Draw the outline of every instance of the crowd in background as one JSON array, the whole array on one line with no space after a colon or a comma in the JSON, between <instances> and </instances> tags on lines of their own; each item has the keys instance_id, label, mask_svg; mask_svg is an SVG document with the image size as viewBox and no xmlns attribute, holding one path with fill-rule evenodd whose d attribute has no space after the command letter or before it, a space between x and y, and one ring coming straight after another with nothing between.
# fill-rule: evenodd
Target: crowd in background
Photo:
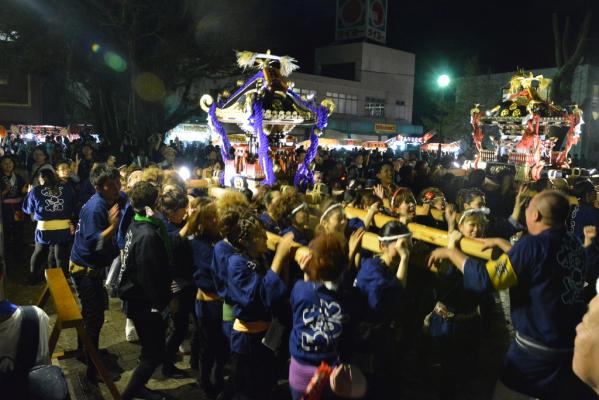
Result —
<instances>
[{"instance_id":1,"label":"crowd in background","mask_svg":"<svg viewBox=\"0 0 599 400\"><path fill-rule=\"evenodd\" d=\"M453 157L438 159L413 153L400 155L393 152L318 150L314 163L315 185L302 194L288 180L306 152L298 150L285 168L278 169L279 183L273 187L259 187L256 192L232 190L215 200L195 178L210 177L224 168L218 146L162 145L160 138L151 138L146 148L125 140L117 151L84 135L73 143L56 137L34 147L14 136L5 141L0 165L5 248L23 250L23 225L32 219L37 223L28 279L34 285L42 280L44 267L61 267L76 289L88 333L97 348L108 298L105 279L109 268L113 264L112 294L123 299L123 310L136 330L141 348L140 360L121 398L164 398L144 386L159 366L166 377L186 377L189 373L174 366L180 344L189 336L188 327L192 323L190 368L199 371L198 383L210 397L269 399L278 380L286 378L292 398L401 398L404 385L399 367L406 360L420 360L421 375L430 380L430 364L440 364L439 398L455 399L476 375L481 337L494 311L505 309L505 323L521 334L509 348L501 378L501 390L542 398L594 398L590 390L574 377L571 366L575 328L595 293L598 213L594 206L596 195L594 184L586 177L546 179L519 186L510 168L490 177L482 170L456 170ZM450 232L447 250L411 239L410 222ZM461 237L472 238L493 249L495 262L486 263L466 256L459 250ZM365 232L378 234L379 252L373 253L360 248ZM192 179L186 183L175 170L181 165L192 166ZM268 250L266 231L282 237L275 250ZM347 206L364 210L364 218L349 218L344 211ZM87 380L97 382L97 370L87 359ZM382 227L372 221L376 213L394 218ZM294 257L299 244L310 248L300 257ZM567 195L577 199L578 205L569 207ZM532 199L528 192L542 193Z\"/></svg>"}]
</instances>

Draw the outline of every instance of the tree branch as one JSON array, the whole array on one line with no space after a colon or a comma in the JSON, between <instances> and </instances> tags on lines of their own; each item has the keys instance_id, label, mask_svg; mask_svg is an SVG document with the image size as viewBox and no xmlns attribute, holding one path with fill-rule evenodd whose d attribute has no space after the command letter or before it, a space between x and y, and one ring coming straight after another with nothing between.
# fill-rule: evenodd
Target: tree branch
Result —
<instances>
[{"instance_id":1,"label":"tree branch","mask_svg":"<svg viewBox=\"0 0 599 400\"><path fill-rule=\"evenodd\" d=\"M565 74L572 73L578 64L583 55L584 50L588 33L590 29L592 18L592 12L589 11L585 16L583 23L581 25L580 32L575 52L573 54L567 61L560 70L560 74Z\"/></svg>"},{"instance_id":2,"label":"tree branch","mask_svg":"<svg viewBox=\"0 0 599 400\"><path fill-rule=\"evenodd\" d=\"M562 55L564 62L568 62L567 61L570 57L570 52L568 46L568 41L570 28L570 24L571 20L570 16L567 16L566 18L564 30L562 37Z\"/></svg>"},{"instance_id":3,"label":"tree branch","mask_svg":"<svg viewBox=\"0 0 599 400\"><path fill-rule=\"evenodd\" d=\"M552 18L552 22L554 38L554 53L556 65L559 70L563 65L562 42L561 30L560 30L558 17L556 13L553 13Z\"/></svg>"}]
</instances>

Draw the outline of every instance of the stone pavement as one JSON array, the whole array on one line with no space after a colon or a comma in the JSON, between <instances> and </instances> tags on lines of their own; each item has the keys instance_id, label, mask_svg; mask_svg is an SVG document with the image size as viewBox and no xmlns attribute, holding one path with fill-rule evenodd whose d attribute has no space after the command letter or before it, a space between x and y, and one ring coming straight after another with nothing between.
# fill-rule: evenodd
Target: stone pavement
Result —
<instances>
[{"instance_id":1,"label":"stone pavement","mask_svg":"<svg viewBox=\"0 0 599 400\"><path fill-rule=\"evenodd\" d=\"M490 399L498 371L509 340L509 333L506 328L499 304L490 325L481 338L480 361L468 383L461 388L457 400L479 400ZM101 333L100 348L109 351L102 355L109 370L120 373L120 378L115 382L119 391L124 388L137 361L140 349L138 345L129 343L125 339L125 316L120 312L121 304L118 299L110 299L110 309L105 313L106 320ZM420 359L414 353L396 367L402 370L401 397L391 394L391 399L437 400L435 393L438 386L438 367L435 363ZM24 284L28 263L28 257L33 248L29 246L23 251L15 251L21 256L13 257L8 263L7 297L17 304L34 304L42 290L42 286L28 286ZM190 372L190 378L178 380L164 378L159 369L154 375L149 383L149 387L163 392L173 399L209 399L206 395L196 384L197 372L189 370L189 356L183 356L176 366ZM95 387L87 384L85 380L85 370L83 364L73 358L58 361L68 380L74 400L112 399L103 383ZM73 328L62 331L56 351L76 349L76 336ZM50 301L45 310L51 318L52 327L55 320L53 306ZM281 399L288 399L288 393L281 381Z\"/></svg>"}]
</instances>

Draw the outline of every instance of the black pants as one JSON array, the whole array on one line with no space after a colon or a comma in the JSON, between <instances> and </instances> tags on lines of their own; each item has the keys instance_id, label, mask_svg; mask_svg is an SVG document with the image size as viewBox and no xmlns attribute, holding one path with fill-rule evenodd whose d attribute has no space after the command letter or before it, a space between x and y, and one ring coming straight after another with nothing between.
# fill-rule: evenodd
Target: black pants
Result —
<instances>
[{"instance_id":1,"label":"black pants","mask_svg":"<svg viewBox=\"0 0 599 400\"><path fill-rule=\"evenodd\" d=\"M261 341L264 336L264 332L260 334L248 334L249 340L247 351L243 354L232 352L231 356L233 371L233 390L236 395L242 395L254 400L266 400L271 399L273 389L276 383L275 358L273 351L266 347Z\"/></svg>"},{"instance_id":2,"label":"black pants","mask_svg":"<svg viewBox=\"0 0 599 400\"><path fill-rule=\"evenodd\" d=\"M481 331L481 318L475 317L464 320L445 320L434 312L431 318L431 332L439 334L432 337L433 348L438 355L441 366L441 370L439 394L439 399L452 399L456 398L459 388L466 385L476 372Z\"/></svg>"},{"instance_id":3,"label":"black pants","mask_svg":"<svg viewBox=\"0 0 599 400\"><path fill-rule=\"evenodd\" d=\"M98 271L94 271L93 275L82 273L73 274L72 278L81 306L85 329L97 351L99 343L100 332L104 322L104 313L108 305L108 297L107 292L103 284L103 278ZM87 361L88 369L88 374L93 374L97 371L88 357ZM78 347L81 348L81 342Z\"/></svg>"},{"instance_id":4,"label":"black pants","mask_svg":"<svg viewBox=\"0 0 599 400\"><path fill-rule=\"evenodd\" d=\"M128 316L133 320L139 337L139 341L141 345L141 351L138 365L133 372L127 386L121 396L122 400L132 399L143 387L151 377L156 368L164 362L165 350L165 340L166 324L160 313L154 313L145 311Z\"/></svg>"},{"instance_id":5,"label":"black pants","mask_svg":"<svg viewBox=\"0 0 599 400\"><path fill-rule=\"evenodd\" d=\"M178 349L188 333L189 321L189 316L194 315L196 287L187 287L175 295L172 301L176 302L175 312L171 312L171 316L173 324L173 330L167 339L166 344L166 355L165 364L167 363L174 364L178 350Z\"/></svg>"},{"instance_id":6,"label":"black pants","mask_svg":"<svg viewBox=\"0 0 599 400\"><path fill-rule=\"evenodd\" d=\"M2 204L2 222L4 229L4 236L5 256L9 256L17 253L23 249L24 243L23 239L24 223L23 221L15 221L15 212L21 209L21 205Z\"/></svg>"},{"instance_id":7,"label":"black pants","mask_svg":"<svg viewBox=\"0 0 599 400\"><path fill-rule=\"evenodd\" d=\"M367 391L366 399L379 400L394 399L399 397L401 389L401 378L397 366L402 357L401 352L401 330L396 324L386 323L372 326L368 340L369 351L373 357L373 371L367 377L369 383Z\"/></svg>"},{"instance_id":8,"label":"black pants","mask_svg":"<svg viewBox=\"0 0 599 400\"><path fill-rule=\"evenodd\" d=\"M198 318L199 332L199 357L201 368L201 383L208 387L212 384L211 377L212 372L214 369L214 386L218 389L222 389L224 380L223 374L225 364L228 358L228 343L222 329L222 302L216 301L196 301L196 314Z\"/></svg>"},{"instance_id":9,"label":"black pants","mask_svg":"<svg viewBox=\"0 0 599 400\"><path fill-rule=\"evenodd\" d=\"M68 273L69 247L67 243L54 245L37 243L36 244L30 260L30 274L33 279L41 279L44 264L48 259L48 254L51 246L53 249L53 253L55 261L55 266L62 269L65 275ZM51 263L48 267L52 267Z\"/></svg>"}]
</instances>

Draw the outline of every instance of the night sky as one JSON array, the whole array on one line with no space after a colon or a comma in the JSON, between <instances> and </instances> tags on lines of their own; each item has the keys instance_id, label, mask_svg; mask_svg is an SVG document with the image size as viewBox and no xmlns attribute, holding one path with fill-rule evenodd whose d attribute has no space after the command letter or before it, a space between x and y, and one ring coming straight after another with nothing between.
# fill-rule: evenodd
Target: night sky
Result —
<instances>
[{"instance_id":1,"label":"night sky","mask_svg":"<svg viewBox=\"0 0 599 400\"><path fill-rule=\"evenodd\" d=\"M421 0L415 1L389 0L387 46L416 53L418 73L425 74L444 69L458 76L463 73L463 62L477 55L482 72L502 72L514 70L518 67L529 69L554 66L552 21L551 17L554 10L563 17L572 15L572 39L577 34L578 28L588 4L593 4L595 18L589 39L588 52L595 48L599 54L599 1L570 0L553 2L536 0L518 1L480 1L476 7L472 1ZM303 71L310 72L313 58L312 53L314 47L330 44L334 39L335 0L319 0L283 1L261 1L262 11L280 20L264 32L272 38L273 49L281 45L281 51L287 51L299 59ZM283 22L289 36L284 39L279 22ZM270 41L264 37L265 45Z\"/></svg>"},{"instance_id":2,"label":"night sky","mask_svg":"<svg viewBox=\"0 0 599 400\"><path fill-rule=\"evenodd\" d=\"M435 79L444 72L455 78L467 74L466 65L476 59L479 73L509 72L521 67L525 70L555 66L552 21L553 12L558 13L562 27L568 14L571 18L570 42L574 43L585 14L590 9L595 17L588 38L584 60L599 65L599 0L542 1L538 0L514 1L480 1L476 7L472 1L422 0L412 1L388 0L387 46L416 53L416 78L414 93L414 123L422 123L422 118L435 113L435 108L430 102L437 88ZM290 54L298 59L301 72L313 72L313 48L334 43L335 17L336 0L279 0L275 1L260 1L260 13L264 16L270 16L270 23L263 27L252 42L271 48L275 54Z\"/></svg>"}]
</instances>

